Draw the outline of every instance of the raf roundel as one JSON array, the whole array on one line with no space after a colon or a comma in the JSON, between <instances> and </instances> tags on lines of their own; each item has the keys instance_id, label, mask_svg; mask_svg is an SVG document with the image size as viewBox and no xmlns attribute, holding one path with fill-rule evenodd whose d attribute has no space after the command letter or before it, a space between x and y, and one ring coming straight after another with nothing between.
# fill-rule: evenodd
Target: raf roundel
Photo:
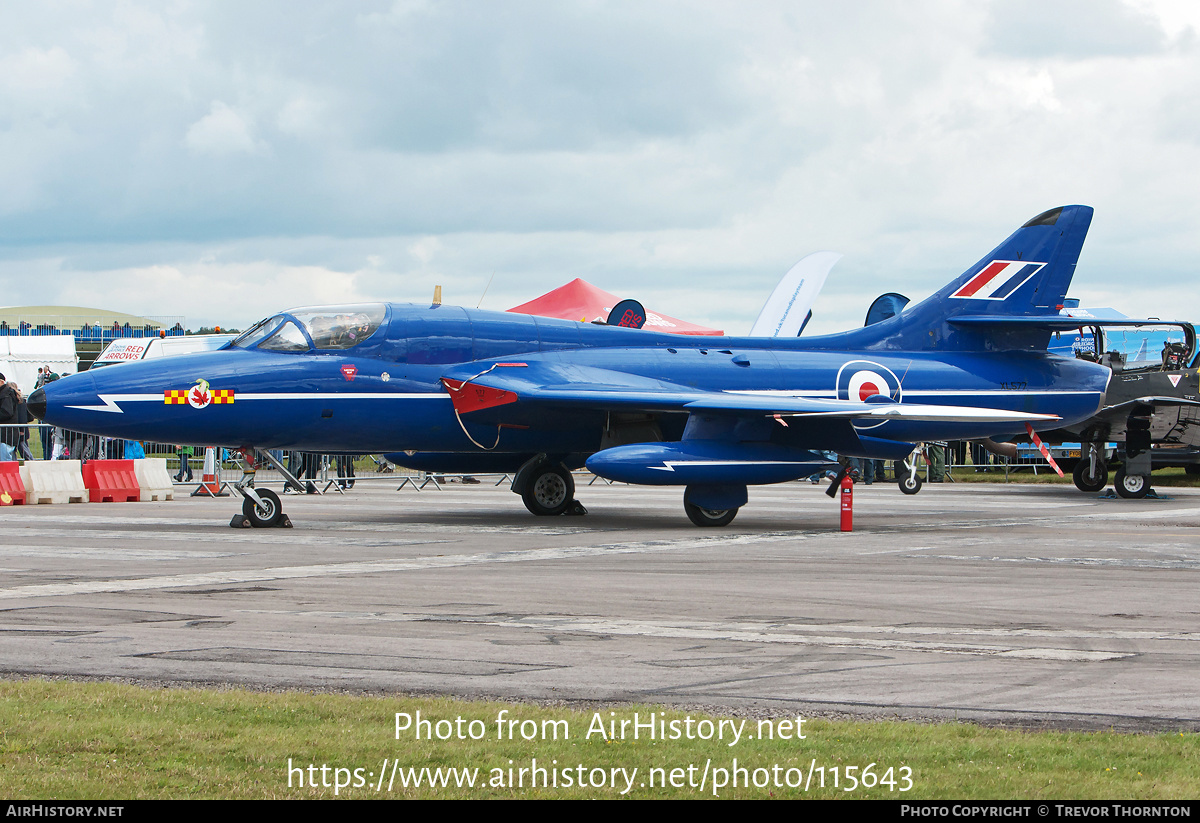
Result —
<instances>
[{"instance_id":1,"label":"raf roundel","mask_svg":"<svg viewBox=\"0 0 1200 823\"><path fill-rule=\"evenodd\" d=\"M877 395L890 396L891 392L885 379L880 375L870 370L863 370L853 374L849 382L848 393L851 399L865 401L869 398Z\"/></svg>"},{"instance_id":2,"label":"raf roundel","mask_svg":"<svg viewBox=\"0 0 1200 823\"><path fill-rule=\"evenodd\" d=\"M839 400L847 400L857 402L865 402L874 397L884 397L893 402L901 402L901 389L900 382L893 371L882 365L871 361L856 360L848 362L842 366L837 375L837 396ZM872 428L883 423L862 424L856 423L855 428Z\"/></svg>"}]
</instances>

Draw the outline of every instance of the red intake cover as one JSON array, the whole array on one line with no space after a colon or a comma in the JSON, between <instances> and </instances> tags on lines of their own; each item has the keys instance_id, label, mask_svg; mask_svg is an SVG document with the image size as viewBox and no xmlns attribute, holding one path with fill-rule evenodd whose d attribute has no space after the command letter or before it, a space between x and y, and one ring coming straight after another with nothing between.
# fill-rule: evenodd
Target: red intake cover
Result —
<instances>
[{"instance_id":1,"label":"red intake cover","mask_svg":"<svg viewBox=\"0 0 1200 823\"><path fill-rule=\"evenodd\" d=\"M442 378L442 382L450 395L455 409L462 414L502 405L516 402L518 398L515 393L508 391L462 381L458 381Z\"/></svg>"}]
</instances>

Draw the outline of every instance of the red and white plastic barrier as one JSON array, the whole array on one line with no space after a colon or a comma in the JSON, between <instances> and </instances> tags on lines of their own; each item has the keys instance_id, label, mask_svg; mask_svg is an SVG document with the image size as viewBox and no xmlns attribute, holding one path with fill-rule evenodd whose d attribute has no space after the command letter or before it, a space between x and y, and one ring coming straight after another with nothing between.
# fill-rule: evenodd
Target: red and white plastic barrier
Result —
<instances>
[{"instance_id":1,"label":"red and white plastic barrier","mask_svg":"<svg viewBox=\"0 0 1200 823\"><path fill-rule=\"evenodd\" d=\"M173 500L174 490L170 475L167 469L167 462L165 458L134 459L135 473L140 492L140 500L143 502Z\"/></svg>"},{"instance_id":2,"label":"red and white plastic barrier","mask_svg":"<svg viewBox=\"0 0 1200 823\"><path fill-rule=\"evenodd\" d=\"M0 462L0 506L26 503L39 504L126 501L173 500L173 487L163 457L132 460L92 460L85 464L77 460L28 461L21 465L16 461Z\"/></svg>"},{"instance_id":3,"label":"red and white plastic barrier","mask_svg":"<svg viewBox=\"0 0 1200 823\"><path fill-rule=\"evenodd\" d=\"M24 504L27 497L24 484L20 474L20 467L17 461L0 462L0 505L7 505Z\"/></svg>"},{"instance_id":4,"label":"red and white plastic barrier","mask_svg":"<svg viewBox=\"0 0 1200 823\"><path fill-rule=\"evenodd\" d=\"M50 461L28 461L21 466L20 472L27 494L27 501L34 504L55 503L82 503L88 501L89 494L82 477L81 460L52 460Z\"/></svg>"},{"instance_id":5,"label":"red and white plastic barrier","mask_svg":"<svg viewBox=\"0 0 1200 823\"><path fill-rule=\"evenodd\" d=\"M91 502L137 502L140 498L140 491L135 474L134 460L92 460L82 465L82 473L84 484L88 489Z\"/></svg>"}]
</instances>

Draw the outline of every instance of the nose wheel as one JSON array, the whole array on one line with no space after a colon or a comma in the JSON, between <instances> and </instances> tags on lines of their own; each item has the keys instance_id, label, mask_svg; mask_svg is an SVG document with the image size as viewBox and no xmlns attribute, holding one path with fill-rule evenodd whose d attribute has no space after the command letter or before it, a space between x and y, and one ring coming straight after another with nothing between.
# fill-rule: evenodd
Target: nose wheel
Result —
<instances>
[{"instance_id":1,"label":"nose wheel","mask_svg":"<svg viewBox=\"0 0 1200 823\"><path fill-rule=\"evenodd\" d=\"M281 502L278 496L272 491L265 489L255 489L256 493L262 502L258 504L248 496L244 498L242 507L243 515L254 528L269 528L275 526L282 516Z\"/></svg>"},{"instance_id":2,"label":"nose wheel","mask_svg":"<svg viewBox=\"0 0 1200 823\"><path fill-rule=\"evenodd\" d=\"M243 461L243 477L232 486L243 497L242 514L233 516L229 526L236 528L270 528L274 527L291 528L292 524L287 515L283 513L280 498L276 493L268 489L255 488L256 465L253 449L242 449L241 454ZM299 483L270 452L261 452L266 459L280 469L286 478Z\"/></svg>"}]
</instances>

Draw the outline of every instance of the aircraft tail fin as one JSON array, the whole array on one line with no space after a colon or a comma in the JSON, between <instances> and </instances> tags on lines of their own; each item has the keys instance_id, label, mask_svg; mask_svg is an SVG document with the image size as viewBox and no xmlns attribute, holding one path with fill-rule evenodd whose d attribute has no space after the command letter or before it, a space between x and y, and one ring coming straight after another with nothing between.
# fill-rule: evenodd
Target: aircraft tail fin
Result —
<instances>
[{"instance_id":1,"label":"aircraft tail fin","mask_svg":"<svg viewBox=\"0 0 1200 823\"><path fill-rule=\"evenodd\" d=\"M1094 212L1089 206L1071 205L1050 210L1035 216L965 272L923 302L905 308L901 314L861 330L855 335L866 348L893 348L972 351L987 350L1046 349L1052 328L1062 326L1060 313Z\"/></svg>"}]
</instances>

